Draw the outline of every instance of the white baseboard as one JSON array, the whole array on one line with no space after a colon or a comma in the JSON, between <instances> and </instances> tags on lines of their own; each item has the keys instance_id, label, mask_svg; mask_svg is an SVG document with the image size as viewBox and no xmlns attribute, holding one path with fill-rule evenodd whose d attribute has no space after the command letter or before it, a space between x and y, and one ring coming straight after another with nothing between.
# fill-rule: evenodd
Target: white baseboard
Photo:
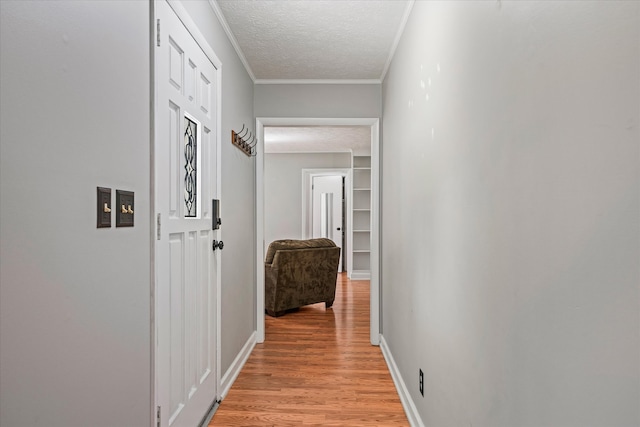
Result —
<instances>
[{"instance_id":1,"label":"white baseboard","mask_svg":"<svg viewBox=\"0 0 640 427\"><path fill-rule=\"evenodd\" d=\"M221 380L221 390L219 394L219 400L221 401L225 398L233 384L250 355L256 343L256 332L254 331L249 338L224 375Z\"/></svg>"},{"instance_id":2,"label":"white baseboard","mask_svg":"<svg viewBox=\"0 0 640 427\"><path fill-rule=\"evenodd\" d=\"M403 379L401 375L385 340L381 334L380 339L380 347L390 372L406 414L411 426L418 427L425 427Z\"/></svg>"},{"instance_id":3,"label":"white baseboard","mask_svg":"<svg viewBox=\"0 0 640 427\"><path fill-rule=\"evenodd\" d=\"M369 270L354 270L350 272L349 279L354 280L370 280L371 276L371 274Z\"/></svg>"}]
</instances>

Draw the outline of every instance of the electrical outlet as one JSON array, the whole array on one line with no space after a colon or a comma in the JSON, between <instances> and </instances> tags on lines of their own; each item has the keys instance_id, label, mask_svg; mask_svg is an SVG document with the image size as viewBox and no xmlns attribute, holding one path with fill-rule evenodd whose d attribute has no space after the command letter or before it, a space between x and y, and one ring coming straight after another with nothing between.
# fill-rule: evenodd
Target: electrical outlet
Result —
<instances>
[{"instance_id":1,"label":"electrical outlet","mask_svg":"<svg viewBox=\"0 0 640 427\"><path fill-rule=\"evenodd\" d=\"M424 397L424 377L423 372L420 368L419 371L419 390L422 396Z\"/></svg>"}]
</instances>

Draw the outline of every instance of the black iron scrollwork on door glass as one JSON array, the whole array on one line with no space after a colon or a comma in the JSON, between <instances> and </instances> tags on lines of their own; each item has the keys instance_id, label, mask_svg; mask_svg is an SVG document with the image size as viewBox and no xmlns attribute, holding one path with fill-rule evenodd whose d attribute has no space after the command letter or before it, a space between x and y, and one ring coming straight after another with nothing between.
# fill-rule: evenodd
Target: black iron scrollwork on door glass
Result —
<instances>
[{"instance_id":1,"label":"black iron scrollwork on door glass","mask_svg":"<svg viewBox=\"0 0 640 427\"><path fill-rule=\"evenodd\" d=\"M185 146L184 150L185 160L185 190L185 217L197 217L197 172L196 168L197 162L197 124L185 116L185 132L184 136Z\"/></svg>"}]
</instances>

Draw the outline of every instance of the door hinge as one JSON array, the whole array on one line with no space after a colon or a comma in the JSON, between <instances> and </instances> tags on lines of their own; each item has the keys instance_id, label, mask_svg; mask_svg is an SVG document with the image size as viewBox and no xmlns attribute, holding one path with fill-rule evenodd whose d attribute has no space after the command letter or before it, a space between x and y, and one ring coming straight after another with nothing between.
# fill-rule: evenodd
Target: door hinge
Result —
<instances>
[{"instance_id":1,"label":"door hinge","mask_svg":"<svg viewBox=\"0 0 640 427\"><path fill-rule=\"evenodd\" d=\"M161 215L159 212L157 215L157 240L161 240Z\"/></svg>"},{"instance_id":2,"label":"door hinge","mask_svg":"<svg viewBox=\"0 0 640 427\"><path fill-rule=\"evenodd\" d=\"M161 407L159 406L157 406L157 427L161 427Z\"/></svg>"},{"instance_id":3,"label":"door hinge","mask_svg":"<svg viewBox=\"0 0 640 427\"><path fill-rule=\"evenodd\" d=\"M157 46L160 47L160 19L157 19Z\"/></svg>"}]
</instances>

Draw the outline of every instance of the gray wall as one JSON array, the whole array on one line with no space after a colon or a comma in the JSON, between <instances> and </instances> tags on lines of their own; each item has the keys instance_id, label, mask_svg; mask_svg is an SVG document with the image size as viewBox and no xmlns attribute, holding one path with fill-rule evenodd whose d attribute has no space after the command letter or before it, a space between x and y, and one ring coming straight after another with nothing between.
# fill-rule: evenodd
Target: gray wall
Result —
<instances>
[{"instance_id":1,"label":"gray wall","mask_svg":"<svg viewBox=\"0 0 640 427\"><path fill-rule=\"evenodd\" d=\"M426 426L636 426L640 424L639 260L640 256L640 72L639 59L640 3L636 2L416 2L383 88L384 132L383 161L383 334ZM418 368L425 372L425 398L418 393Z\"/></svg>"},{"instance_id":2,"label":"gray wall","mask_svg":"<svg viewBox=\"0 0 640 427\"><path fill-rule=\"evenodd\" d=\"M222 254L222 335L221 339L222 375L226 372L256 327L255 311L254 307L255 299L255 159L248 157L231 144L231 129L239 131L243 124L255 129L253 109L253 84L207 1L187 1L183 4L211 46L222 63L222 195L221 199L222 239L225 245Z\"/></svg>"},{"instance_id":3,"label":"gray wall","mask_svg":"<svg viewBox=\"0 0 640 427\"><path fill-rule=\"evenodd\" d=\"M151 377L150 269L152 232L150 198L150 135L149 2L26 2L1 1L1 103L0 214L0 425L9 427L46 423L53 426L150 426L152 413ZM185 2L185 6L223 63L222 162L222 205L224 249L222 260L222 370L226 371L255 328L255 265L254 162L229 143L230 129L253 124L253 86L207 2ZM95 229L96 186L136 191L135 228Z\"/></svg>"},{"instance_id":4,"label":"gray wall","mask_svg":"<svg viewBox=\"0 0 640 427\"><path fill-rule=\"evenodd\" d=\"M292 153L290 154L265 154L264 160L265 228L265 246L276 239L298 239L302 238L301 232L302 228L302 169L323 168L350 168L350 153L344 153Z\"/></svg>"},{"instance_id":5,"label":"gray wall","mask_svg":"<svg viewBox=\"0 0 640 427\"><path fill-rule=\"evenodd\" d=\"M0 426L147 426L151 425L150 226L150 133L149 6L147 2L25 2L1 1L0 6L0 83L1 87L0 208ZM135 228L96 229L96 186L135 191Z\"/></svg>"},{"instance_id":6,"label":"gray wall","mask_svg":"<svg viewBox=\"0 0 640 427\"><path fill-rule=\"evenodd\" d=\"M284 85L260 84L255 86L254 101L254 112L256 117L294 117L317 118L373 118L381 116L381 84L300 84Z\"/></svg>"}]
</instances>

